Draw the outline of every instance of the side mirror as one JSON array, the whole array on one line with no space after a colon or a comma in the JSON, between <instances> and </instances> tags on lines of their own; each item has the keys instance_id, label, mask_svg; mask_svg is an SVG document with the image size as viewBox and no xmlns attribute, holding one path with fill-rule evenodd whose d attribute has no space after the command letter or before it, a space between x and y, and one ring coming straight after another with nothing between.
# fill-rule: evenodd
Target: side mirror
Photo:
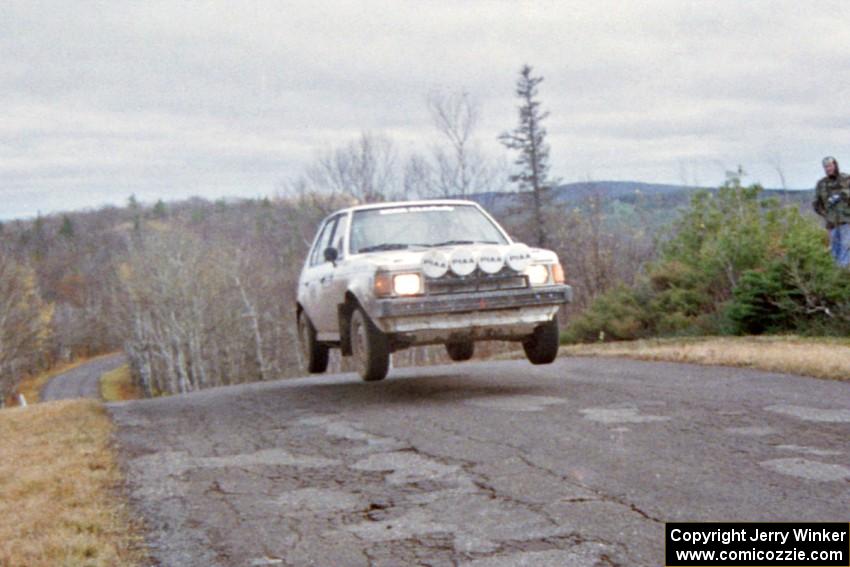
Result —
<instances>
[{"instance_id":1,"label":"side mirror","mask_svg":"<svg viewBox=\"0 0 850 567\"><path fill-rule=\"evenodd\" d=\"M324 251L324 257L325 261L330 262L335 264L338 258L339 254L337 249L333 247L327 247Z\"/></svg>"}]
</instances>

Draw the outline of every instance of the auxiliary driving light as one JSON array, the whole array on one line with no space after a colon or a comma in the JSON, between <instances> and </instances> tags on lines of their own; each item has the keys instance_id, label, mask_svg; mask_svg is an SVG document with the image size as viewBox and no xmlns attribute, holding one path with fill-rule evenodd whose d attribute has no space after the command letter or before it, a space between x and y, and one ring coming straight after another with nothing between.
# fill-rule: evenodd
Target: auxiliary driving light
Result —
<instances>
[{"instance_id":1,"label":"auxiliary driving light","mask_svg":"<svg viewBox=\"0 0 850 567\"><path fill-rule=\"evenodd\" d=\"M529 265L531 261L531 252L527 245L520 243L515 243L509 247L505 255L505 261L509 267L511 269L517 272L523 272Z\"/></svg>"},{"instance_id":2,"label":"auxiliary driving light","mask_svg":"<svg viewBox=\"0 0 850 567\"><path fill-rule=\"evenodd\" d=\"M396 294L401 295L413 295L421 293L422 285L422 280L420 275L415 273L410 273L406 274L398 274L393 277L393 289Z\"/></svg>"},{"instance_id":3,"label":"auxiliary driving light","mask_svg":"<svg viewBox=\"0 0 850 567\"><path fill-rule=\"evenodd\" d=\"M549 271L546 265L542 264L534 264L527 267L524 272L528 278L531 285L542 285L547 283L549 279Z\"/></svg>"},{"instance_id":4,"label":"auxiliary driving light","mask_svg":"<svg viewBox=\"0 0 850 567\"><path fill-rule=\"evenodd\" d=\"M426 277L434 279L439 278L446 274L449 268L449 259L446 254L438 250L430 250L424 254L421 261L422 271Z\"/></svg>"},{"instance_id":5,"label":"auxiliary driving light","mask_svg":"<svg viewBox=\"0 0 850 567\"><path fill-rule=\"evenodd\" d=\"M462 277L470 275L477 268L477 260L474 254L467 248L458 248L452 252L449 258L449 266L454 273Z\"/></svg>"}]
</instances>

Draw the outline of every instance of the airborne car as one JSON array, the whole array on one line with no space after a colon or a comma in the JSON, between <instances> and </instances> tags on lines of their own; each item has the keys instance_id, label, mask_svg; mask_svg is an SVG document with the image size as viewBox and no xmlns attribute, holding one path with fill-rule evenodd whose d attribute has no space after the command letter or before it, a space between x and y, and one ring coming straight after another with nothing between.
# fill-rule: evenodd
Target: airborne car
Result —
<instances>
[{"instance_id":1,"label":"airborne car","mask_svg":"<svg viewBox=\"0 0 850 567\"><path fill-rule=\"evenodd\" d=\"M341 210L329 216L321 224L299 278L296 311L300 346L307 371L319 374L327 369L329 348L339 348L343 356L353 356L361 377L368 381L381 380L387 375L391 352L416 345L444 344L451 359L459 362L472 357L476 340L521 341L528 359L535 365L554 362L560 344L556 314L560 305L571 301L572 288L564 283L564 272L554 252L515 243L491 216L473 201L441 200L362 205Z\"/></svg>"}]
</instances>

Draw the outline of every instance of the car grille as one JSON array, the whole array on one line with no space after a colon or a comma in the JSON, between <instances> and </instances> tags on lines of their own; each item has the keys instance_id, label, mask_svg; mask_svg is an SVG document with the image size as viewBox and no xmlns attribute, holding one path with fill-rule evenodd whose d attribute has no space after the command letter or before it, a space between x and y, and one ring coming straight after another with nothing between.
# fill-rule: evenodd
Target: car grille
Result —
<instances>
[{"instance_id":1,"label":"car grille","mask_svg":"<svg viewBox=\"0 0 850 567\"><path fill-rule=\"evenodd\" d=\"M477 271L469 276L462 277L450 274L437 279L426 279L426 294L431 295L439 295L469 293L488 291L494 291L514 289L521 289L529 287L527 277L522 274L504 271L493 275L486 275Z\"/></svg>"}]
</instances>

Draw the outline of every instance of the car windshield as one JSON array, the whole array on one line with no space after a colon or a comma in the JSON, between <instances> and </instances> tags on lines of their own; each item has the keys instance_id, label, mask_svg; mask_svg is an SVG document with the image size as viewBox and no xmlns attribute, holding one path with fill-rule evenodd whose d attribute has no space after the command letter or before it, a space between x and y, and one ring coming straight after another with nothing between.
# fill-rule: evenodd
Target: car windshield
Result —
<instances>
[{"instance_id":1,"label":"car windshield","mask_svg":"<svg viewBox=\"0 0 850 567\"><path fill-rule=\"evenodd\" d=\"M444 245L480 243L506 244L507 240L493 222L476 207L468 205L420 205L416 206L402 206L355 211L353 216L349 246L352 254L379 250L402 249L414 247L432 247Z\"/></svg>"}]
</instances>

